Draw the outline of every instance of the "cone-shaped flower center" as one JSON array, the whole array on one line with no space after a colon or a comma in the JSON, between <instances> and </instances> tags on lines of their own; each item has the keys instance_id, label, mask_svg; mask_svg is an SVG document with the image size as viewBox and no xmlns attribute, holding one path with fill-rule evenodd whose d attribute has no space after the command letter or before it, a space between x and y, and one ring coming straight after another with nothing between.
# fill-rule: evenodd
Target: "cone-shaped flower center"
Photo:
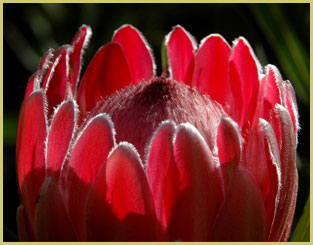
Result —
<instances>
[{"instance_id":1,"label":"cone-shaped flower center","mask_svg":"<svg viewBox=\"0 0 313 245\"><path fill-rule=\"evenodd\" d=\"M215 126L222 115L226 115L222 107L208 96L200 93L194 88L192 88L185 84L161 77L157 77L148 82L142 81L136 85L131 85L107 97L99 103L95 109L91 112L90 117L100 113L106 113L110 115L114 124L117 133L116 137L118 142L123 141L127 141L135 145L140 155L144 156L147 144L160 123L165 120L172 120L178 124L188 122L194 125L200 131L207 141L210 147L213 147L213 134Z\"/></svg>"}]
</instances>

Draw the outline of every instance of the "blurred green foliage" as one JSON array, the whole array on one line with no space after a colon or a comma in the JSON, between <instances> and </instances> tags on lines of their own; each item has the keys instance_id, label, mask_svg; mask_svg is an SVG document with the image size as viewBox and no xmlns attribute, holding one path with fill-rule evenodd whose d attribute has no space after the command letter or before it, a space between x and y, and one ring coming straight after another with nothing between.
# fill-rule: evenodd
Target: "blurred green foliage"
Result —
<instances>
[{"instance_id":1,"label":"blurred green foliage","mask_svg":"<svg viewBox=\"0 0 313 245\"><path fill-rule=\"evenodd\" d=\"M301 217L295 229L293 236L291 240L293 242L309 242L310 240L310 196L309 196L305 206Z\"/></svg>"}]
</instances>

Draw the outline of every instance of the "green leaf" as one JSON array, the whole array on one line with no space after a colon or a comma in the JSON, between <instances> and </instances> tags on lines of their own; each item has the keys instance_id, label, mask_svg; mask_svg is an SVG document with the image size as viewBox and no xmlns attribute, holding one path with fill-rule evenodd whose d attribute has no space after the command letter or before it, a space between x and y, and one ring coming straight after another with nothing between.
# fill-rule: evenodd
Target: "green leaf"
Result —
<instances>
[{"instance_id":1,"label":"green leaf","mask_svg":"<svg viewBox=\"0 0 313 245\"><path fill-rule=\"evenodd\" d=\"M310 240L310 196L309 196L305 206L301 217L297 225L292 238L291 241L293 242L297 241L298 242L309 242Z\"/></svg>"},{"instance_id":2,"label":"green leaf","mask_svg":"<svg viewBox=\"0 0 313 245\"><path fill-rule=\"evenodd\" d=\"M280 63L280 69L284 70L287 77L292 83L300 100L307 105L309 104L310 79L309 68L309 56L298 38L294 29L288 24L288 20L279 4L252 4L250 7L254 15L256 20L259 24L268 40L273 48L274 52Z\"/></svg>"},{"instance_id":3,"label":"green leaf","mask_svg":"<svg viewBox=\"0 0 313 245\"><path fill-rule=\"evenodd\" d=\"M168 67L168 61L167 48L165 44L165 38L164 41L163 40L161 49L162 61L162 71L164 71L162 72L167 71Z\"/></svg>"}]
</instances>

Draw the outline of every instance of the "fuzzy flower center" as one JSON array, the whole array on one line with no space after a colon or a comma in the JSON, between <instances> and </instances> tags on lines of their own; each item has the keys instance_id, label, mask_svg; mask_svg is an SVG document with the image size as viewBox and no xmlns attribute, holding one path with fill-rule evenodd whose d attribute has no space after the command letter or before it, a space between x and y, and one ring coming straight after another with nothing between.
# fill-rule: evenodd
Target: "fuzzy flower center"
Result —
<instances>
[{"instance_id":1,"label":"fuzzy flower center","mask_svg":"<svg viewBox=\"0 0 313 245\"><path fill-rule=\"evenodd\" d=\"M131 85L107 97L99 103L91 112L90 117L94 116L99 113L107 113L111 118L115 126L117 142L126 141L133 143L141 156L147 153L145 149L158 126L162 122L166 120L172 120L177 124L189 122L196 127L205 138L212 150L213 144L214 130L222 115L226 115L221 105L216 102L207 95L203 95L197 90L183 83L179 83L173 80L162 77L157 77L148 82L143 81L135 85Z\"/></svg>"}]
</instances>

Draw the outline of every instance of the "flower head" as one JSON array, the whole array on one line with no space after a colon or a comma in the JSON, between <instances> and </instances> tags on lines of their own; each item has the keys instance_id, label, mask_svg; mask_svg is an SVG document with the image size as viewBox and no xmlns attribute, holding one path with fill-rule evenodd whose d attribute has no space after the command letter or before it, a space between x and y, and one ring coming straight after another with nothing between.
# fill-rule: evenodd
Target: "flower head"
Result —
<instances>
[{"instance_id":1,"label":"flower head","mask_svg":"<svg viewBox=\"0 0 313 245\"><path fill-rule=\"evenodd\" d=\"M294 213L297 191L296 149L298 125L298 114L294 91L289 81L283 81L278 69L273 64L262 69L247 41L241 37L234 41L232 47L218 34L210 35L202 40L198 48L193 38L180 26L176 26L166 37L165 42L168 59L169 76L156 76L153 56L145 40L137 29L129 25L124 25L114 33L113 40L98 50L79 82L83 52L91 35L91 28L84 25L79 30L70 45L64 45L54 52L51 48L43 58L38 69L29 80L20 114L17 139L17 171L21 205L16 212L20 240L66 241L284 241L288 239Z\"/></svg>"}]
</instances>

